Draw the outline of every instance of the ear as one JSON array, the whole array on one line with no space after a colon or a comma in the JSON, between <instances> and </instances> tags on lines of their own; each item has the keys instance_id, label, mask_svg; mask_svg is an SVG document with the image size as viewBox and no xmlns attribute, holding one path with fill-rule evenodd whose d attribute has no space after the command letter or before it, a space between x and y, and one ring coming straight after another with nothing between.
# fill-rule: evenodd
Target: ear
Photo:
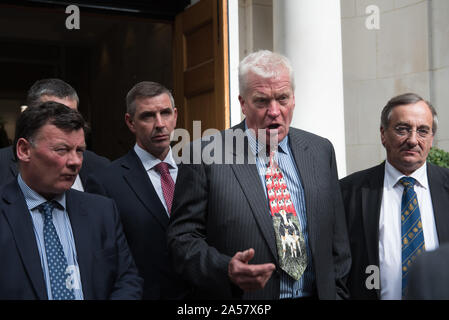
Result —
<instances>
[{"instance_id":1,"label":"ear","mask_svg":"<svg viewBox=\"0 0 449 320\"><path fill-rule=\"evenodd\" d=\"M246 111L245 102L244 98L240 95L239 94L238 98L241 106L242 112L246 117Z\"/></svg>"},{"instance_id":2,"label":"ear","mask_svg":"<svg viewBox=\"0 0 449 320\"><path fill-rule=\"evenodd\" d=\"M31 151L32 147L33 147L29 141L24 138L20 138L17 142L16 147L16 151L17 157L20 161L25 162L29 162L31 158Z\"/></svg>"},{"instance_id":3,"label":"ear","mask_svg":"<svg viewBox=\"0 0 449 320\"><path fill-rule=\"evenodd\" d=\"M135 134L135 129L134 122L130 114L128 113L126 113L125 116L125 122L127 125L130 131Z\"/></svg>"},{"instance_id":4,"label":"ear","mask_svg":"<svg viewBox=\"0 0 449 320\"><path fill-rule=\"evenodd\" d=\"M174 108L174 114L175 126L174 126L176 129L177 119L177 114L178 116L177 108Z\"/></svg>"},{"instance_id":5,"label":"ear","mask_svg":"<svg viewBox=\"0 0 449 320\"><path fill-rule=\"evenodd\" d=\"M385 131L384 127L380 127L381 139L382 145L385 146L385 139L386 141L385 135Z\"/></svg>"}]
</instances>

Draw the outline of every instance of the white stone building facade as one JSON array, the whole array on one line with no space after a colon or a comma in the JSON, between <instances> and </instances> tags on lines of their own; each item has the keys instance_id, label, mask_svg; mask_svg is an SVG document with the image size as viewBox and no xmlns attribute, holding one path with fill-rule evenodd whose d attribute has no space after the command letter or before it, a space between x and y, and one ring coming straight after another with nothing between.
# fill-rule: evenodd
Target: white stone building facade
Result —
<instances>
[{"instance_id":1,"label":"white stone building facade","mask_svg":"<svg viewBox=\"0 0 449 320\"><path fill-rule=\"evenodd\" d=\"M385 152L380 140L380 114L383 107L390 98L401 93L414 92L431 102L437 110L439 122L438 131L433 145L449 152L449 0L230 0L230 19L238 24L238 44L239 59L260 48L279 51L287 55L292 61L309 62L309 64L295 64L296 77L303 71L312 82L324 82L312 87L306 83L296 90L296 110L292 125L317 133L331 140L336 150L340 177L376 165L385 159ZM231 89L231 108L238 108ZM238 9L238 17L232 12L232 1ZM235 35L231 29L230 38L232 52L232 42ZM306 36L314 37L320 41L311 42ZM315 52L319 60L310 57L310 52ZM309 20L309 30L303 25ZM297 45L293 48L287 44L293 42ZM302 42L307 48L300 47ZM231 58L231 70L234 65ZM310 70L317 70L315 75Z\"/></svg>"}]
</instances>

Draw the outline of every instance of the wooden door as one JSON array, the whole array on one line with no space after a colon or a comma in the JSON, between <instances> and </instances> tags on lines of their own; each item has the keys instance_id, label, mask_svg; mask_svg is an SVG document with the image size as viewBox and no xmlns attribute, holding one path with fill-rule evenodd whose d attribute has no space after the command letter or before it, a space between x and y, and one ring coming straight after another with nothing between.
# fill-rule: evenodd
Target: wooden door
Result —
<instances>
[{"instance_id":1,"label":"wooden door","mask_svg":"<svg viewBox=\"0 0 449 320\"><path fill-rule=\"evenodd\" d=\"M174 91L175 103L178 110L178 118L177 127L187 129L193 138L192 127L192 121L201 121L201 131L211 128L222 130L230 127L229 95L228 48L227 0L201 0L177 16L175 20L173 53L174 65Z\"/></svg>"}]
</instances>

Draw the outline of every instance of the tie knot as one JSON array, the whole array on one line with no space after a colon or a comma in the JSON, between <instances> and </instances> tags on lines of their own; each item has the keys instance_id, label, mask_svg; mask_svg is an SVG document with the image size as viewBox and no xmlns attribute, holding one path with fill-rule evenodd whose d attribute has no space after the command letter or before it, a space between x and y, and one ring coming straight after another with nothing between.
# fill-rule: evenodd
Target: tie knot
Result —
<instances>
[{"instance_id":1,"label":"tie knot","mask_svg":"<svg viewBox=\"0 0 449 320\"><path fill-rule=\"evenodd\" d=\"M399 182L400 183L406 188L413 188L414 184L415 186L416 180L414 178L410 177L404 177L400 179Z\"/></svg>"},{"instance_id":2,"label":"tie knot","mask_svg":"<svg viewBox=\"0 0 449 320\"><path fill-rule=\"evenodd\" d=\"M48 201L38 206L38 210L43 214L46 219L50 218L51 220L52 216L52 212L55 207L55 203L52 201Z\"/></svg>"},{"instance_id":3,"label":"tie knot","mask_svg":"<svg viewBox=\"0 0 449 320\"><path fill-rule=\"evenodd\" d=\"M155 166L155 170L161 174L161 175L164 174L168 174L169 172L169 168L168 164L164 162L161 162Z\"/></svg>"},{"instance_id":4,"label":"tie knot","mask_svg":"<svg viewBox=\"0 0 449 320\"><path fill-rule=\"evenodd\" d=\"M268 167L272 167L276 166L276 161L275 157L276 155L276 151L271 151L269 157Z\"/></svg>"}]
</instances>

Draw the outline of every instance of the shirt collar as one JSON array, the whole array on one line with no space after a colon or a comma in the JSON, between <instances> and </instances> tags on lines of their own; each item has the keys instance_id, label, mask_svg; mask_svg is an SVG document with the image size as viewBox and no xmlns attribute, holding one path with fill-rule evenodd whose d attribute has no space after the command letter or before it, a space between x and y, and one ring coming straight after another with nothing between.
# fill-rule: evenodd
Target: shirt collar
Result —
<instances>
[{"instance_id":1,"label":"shirt collar","mask_svg":"<svg viewBox=\"0 0 449 320\"><path fill-rule=\"evenodd\" d=\"M249 131L245 120L244 125L245 123L245 132L248 138L248 142L251 150L254 156L259 156L259 152L266 149L265 148L265 144L260 141L259 142L250 129ZM288 135L278 143L278 152L289 154L288 141Z\"/></svg>"},{"instance_id":2,"label":"shirt collar","mask_svg":"<svg viewBox=\"0 0 449 320\"><path fill-rule=\"evenodd\" d=\"M398 170L386 160L385 167L385 174L386 180L385 178L387 188L390 189L394 188L398 183L401 178L406 176ZM427 189L429 188L427 176L427 163L425 162L422 166L413 172L409 177L413 178L417 181L417 185Z\"/></svg>"},{"instance_id":3,"label":"shirt collar","mask_svg":"<svg viewBox=\"0 0 449 320\"><path fill-rule=\"evenodd\" d=\"M48 201L48 200L43 197L28 186L24 181L21 176L21 174L19 174L17 180L18 178L18 183L21 190L25 198L26 203L29 210L33 210L35 209L40 205ZM65 211L66 207L66 197L65 192L59 195L58 195L54 198L52 200L56 201Z\"/></svg>"},{"instance_id":4,"label":"shirt collar","mask_svg":"<svg viewBox=\"0 0 449 320\"><path fill-rule=\"evenodd\" d=\"M136 143L134 147L134 149L137 155L141 161L146 171L153 169L158 163L163 162L167 163L170 167L171 168L177 168L177 166L172 154L171 150L171 146L167 155L163 161L155 157L150 153L142 148Z\"/></svg>"}]
</instances>

